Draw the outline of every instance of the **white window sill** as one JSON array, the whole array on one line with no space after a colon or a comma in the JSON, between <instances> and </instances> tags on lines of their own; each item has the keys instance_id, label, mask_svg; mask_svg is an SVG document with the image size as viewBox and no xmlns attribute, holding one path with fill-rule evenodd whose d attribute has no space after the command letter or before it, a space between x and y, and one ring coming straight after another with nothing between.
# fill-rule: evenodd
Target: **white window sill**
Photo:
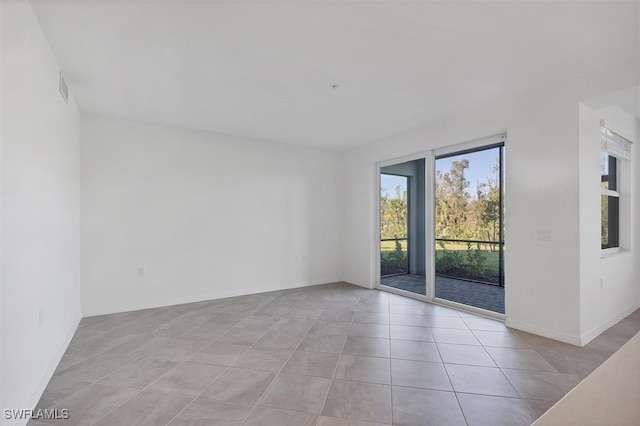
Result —
<instances>
[{"instance_id":1,"label":"white window sill","mask_svg":"<svg viewBox=\"0 0 640 426\"><path fill-rule=\"evenodd\" d=\"M601 259L604 259L614 257L628 253L631 253L631 250L626 249L622 248L611 248L609 249L605 249L601 250Z\"/></svg>"}]
</instances>

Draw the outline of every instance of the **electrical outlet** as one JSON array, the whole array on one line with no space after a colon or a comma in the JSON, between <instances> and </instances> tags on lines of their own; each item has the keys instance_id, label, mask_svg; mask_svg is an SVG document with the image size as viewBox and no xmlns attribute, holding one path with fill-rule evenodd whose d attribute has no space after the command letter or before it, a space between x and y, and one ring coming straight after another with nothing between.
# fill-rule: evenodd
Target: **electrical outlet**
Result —
<instances>
[{"instance_id":1,"label":"electrical outlet","mask_svg":"<svg viewBox=\"0 0 640 426\"><path fill-rule=\"evenodd\" d=\"M42 326L44 321L44 314L43 307L40 307L38 311L38 316L39 326Z\"/></svg>"},{"instance_id":2,"label":"electrical outlet","mask_svg":"<svg viewBox=\"0 0 640 426\"><path fill-rule=\"evenodd\" d=\"M145 275L145 271L144 267L138 267L137 271L137 275L140 277L143 277Z\"/></svg>"},{"instance_id":3,"label":"electrical outlet","mask_svg":"<svg viewBox=\"0 0 640 426\"><path fill-rule=\"evenodd\" d=\"M603 289L604 283L604 278L601 277L600 280L600 289Z\"/></svg>"}]
</instances>

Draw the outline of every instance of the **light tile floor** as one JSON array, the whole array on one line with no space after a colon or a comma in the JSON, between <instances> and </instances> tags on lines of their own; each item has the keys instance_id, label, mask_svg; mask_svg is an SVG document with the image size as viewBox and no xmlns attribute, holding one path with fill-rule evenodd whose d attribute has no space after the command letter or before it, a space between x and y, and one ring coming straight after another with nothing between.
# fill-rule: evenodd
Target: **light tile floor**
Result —
<instances>
[{"instance_id":1,"label":"light tile floor","mask_svg":"<svg viewBox=\"0 0 640 426\"><path fill-rule=\"evenodd\" d=\"M529 425L640 329L640 309L582 348L509 329L499 322L384 292L338 283L167 307L83 319L37 408L69 409L70 419L46 423L31 421L29 425L191 425L195 424L256 425L510 425Z\"/></svg>"}]
</instances>

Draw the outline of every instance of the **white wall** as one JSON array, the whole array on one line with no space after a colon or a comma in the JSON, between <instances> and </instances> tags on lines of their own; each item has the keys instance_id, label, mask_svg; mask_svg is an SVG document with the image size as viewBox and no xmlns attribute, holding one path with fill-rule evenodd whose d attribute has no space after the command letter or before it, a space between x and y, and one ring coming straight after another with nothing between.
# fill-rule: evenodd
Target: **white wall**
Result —
<instances>
[{"instance_id":1,"label":"white wall","mask_svg":"<svg viewBox=\"0 0 640 426\"><path fill-rule=\"evenodd\" d=\"M581 303L581 340L584 345L640 306L640 282L638 276L640 269L639 261L633 259L640 247L637 242L638 231L637 216L640 210L638 193L638 144L640 144L640 127L638 121L616 105L594 109L580 104L580 281ZM600 197L600 119L604 119L607 126L634 142L635 158L631 161L619 160L619 182L621 197L620 245L622 250L616 254L603 256L600 247Z\"/></svg>"},{"instance_id":2,"label":"white wall","mask_svg":"<svg viewBox=\"0 0 640 426\"><path fill-rule=\"evenodd\" d=\"M84 315L92 315L338 281L342 279L341 247L343 243L341 182L342 153L231 137L179 128L88 115L83 117L82 180L82 303ZM138 276L138 267L144 268L144 276Z\"/></svg>"},{"instance_id":3,"label":"white wall","mask_svg":"<svg viewBox=\"0 0 640 426\"><path fill-rule=\"evenodd\" d=\"M451 145L507 131L506 156L506 243L505 260L507 325L576 344L581 344L580 302L579 149L578 104L582 100L636 85L638 80L637 61L627 68L593 80L577 80L565 85L530 94L523 94L488 105L481 109L435 123L349 151L345 158L345 280L366 287L371 286L377 273L373 267L377 251L375 215L376 197L374 190L376 162ZM538 230L551 231L551 241L538 241Z\"/></svg>"},{"instance_id":4,"label":"white wall","mask_svg":"<svg viewBox=\"0 0 640 426\"><path fill-rule=\"evenodd\" d=\"M73 99L67 105L58 92L58 66L30 5L25 1L13 1L2 3L2 283L2 397L1 408L27 409L34 407L52 374L80 319L79 211L79 115ZM13 420L5 420L3 412L1 423L14 424Z\"/></svg>"}]
</instances>

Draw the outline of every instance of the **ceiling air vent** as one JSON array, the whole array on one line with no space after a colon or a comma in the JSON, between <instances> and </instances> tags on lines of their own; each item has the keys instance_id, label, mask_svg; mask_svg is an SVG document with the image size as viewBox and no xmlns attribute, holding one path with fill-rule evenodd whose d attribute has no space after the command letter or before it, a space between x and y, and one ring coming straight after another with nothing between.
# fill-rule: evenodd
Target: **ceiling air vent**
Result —
<instances>
[{"instance_id":1,"label":"ceiling air vent","mask_svg":"<svg viewBox=\"0 0 640 426\"><path fill-rule=\"evenodd\" d=\"M67 104L68 104L68 100L69 92L68 87L61 71L59 74L59 89L60 93Z\"/></svg>"}]
</instances>

